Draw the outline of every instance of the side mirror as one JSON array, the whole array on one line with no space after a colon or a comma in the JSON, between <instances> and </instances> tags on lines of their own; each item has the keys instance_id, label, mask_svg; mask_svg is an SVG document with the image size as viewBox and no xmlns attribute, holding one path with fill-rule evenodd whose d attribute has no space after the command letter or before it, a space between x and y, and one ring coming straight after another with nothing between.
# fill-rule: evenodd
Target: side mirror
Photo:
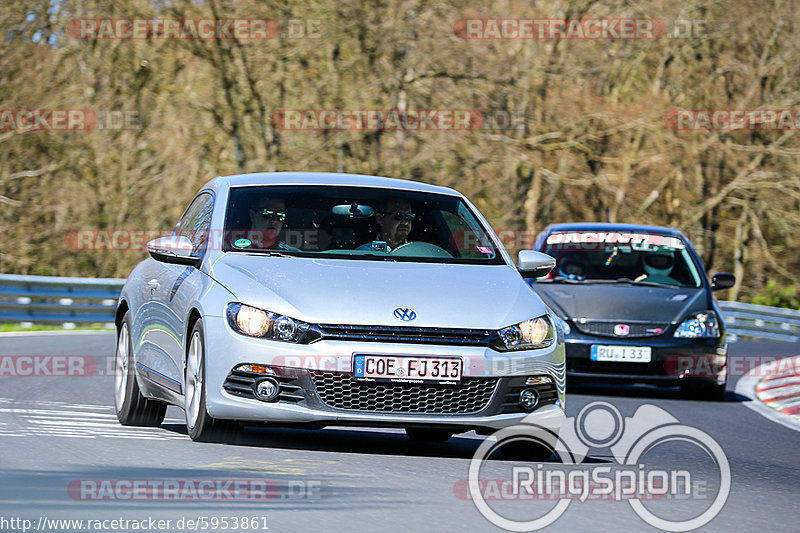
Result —
<instances>
[{"instance_id":1,"label":"side mirror","mask_svg":"<svg viewBox=\"0 0 800 533\"><path fill-rule=\"evenodd\" d=\"M537 278L549 274L556 264L556 260L552 257L544 253L532 250L523 250L519 252L518 263L518 270L523 278Z\"/></svg>"},{"instance_id":2,"label":"side mirror","mask_svg":"<svg viewBox=\"0 0 800 533\"><path fill-rule=\"evenodd\" d=\"M193 247L191 241L186 236L177 236L173 235L155 239L148 242L146 246L149 253L155 260L166 263L186 265L199 267L201 261L199 257L192 256L192 251Z\"/></svg>"},{"instance_id":3,"label":"side mirror","mask_svg":"<svg viewBox=\"0 0 800 533\"><path fill-rule=\"evenodd\" d=\"M734 286L736 280L734 275L730 273L717 273L712 276L711 285L711 290L719 290L726 289L730 288Z\"/></svg>"}]
</instances>

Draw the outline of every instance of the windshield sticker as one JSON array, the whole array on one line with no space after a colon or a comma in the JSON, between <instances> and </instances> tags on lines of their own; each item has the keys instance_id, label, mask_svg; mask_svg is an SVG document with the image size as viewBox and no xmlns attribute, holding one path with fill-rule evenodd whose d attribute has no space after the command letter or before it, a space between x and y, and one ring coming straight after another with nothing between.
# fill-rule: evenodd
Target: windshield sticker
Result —
<instances>
[{"instance_id":1,"label":"windshield sticker","mask_svg":"<svg viewBox=\"0 0 800 533\"><path fill-rule=\"evenodd\" d=\"M248 247L253 243L248 239L244 238L236 240L233 244L234 246L238 248L244 248Z\"/></svg>"},{"instance_id":2,"label":"windshield sticker","mask_svg":"<svg viewBox=\"0 0 800 533\"><path fill-rule=\"evenodd\" d=\"M596 232L569 232L567 233L554 233L548 236L546 244L562 250L604 250L616 245L644 251L657 249L663 247L677 249L682 249L686 246L676 237L647 233Z\"/></svg>"},{"instance_id":3,"label":"windshield sticker","mask_svg":"<svg viewBox=\"0 0 800 533\"><path fill-rule=\"evenodd\" d=\"M492 254L493 252L490 248L482 246L478 246L477 250L478 249L481 252L485 254Z\"/></svg>"}]
</instances>

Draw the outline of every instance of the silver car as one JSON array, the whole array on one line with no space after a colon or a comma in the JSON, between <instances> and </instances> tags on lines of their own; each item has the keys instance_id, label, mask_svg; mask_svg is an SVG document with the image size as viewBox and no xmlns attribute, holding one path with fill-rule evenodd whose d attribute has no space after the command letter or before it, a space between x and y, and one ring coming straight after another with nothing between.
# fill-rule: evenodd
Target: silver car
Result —
<instances>
[{"instance_id":1,"label":"silver car","mask_svg":"<svg viewBox=\"0 0 800 533\"><path fill-rule=\"evenodd\" d=\"M485 435L527 419L557 434L564 412L565 359L563 329L523 279L545 275L555 265L551 257L534 251L521 251L518 269L485 219L463 195L452 189L398 179L331 173L263 173L214 178L201 188L170 235L147 243L150 256L133 269L122 291L116 315L117 333L115 405L119 421L126 425L160 425L168 403L185 409L188 434L195 440L216 440L244 425L277 425L314 428L336 425L404 428L411 439L443 441L458 433L473 430Z\"/></svg>"}]
</instances>

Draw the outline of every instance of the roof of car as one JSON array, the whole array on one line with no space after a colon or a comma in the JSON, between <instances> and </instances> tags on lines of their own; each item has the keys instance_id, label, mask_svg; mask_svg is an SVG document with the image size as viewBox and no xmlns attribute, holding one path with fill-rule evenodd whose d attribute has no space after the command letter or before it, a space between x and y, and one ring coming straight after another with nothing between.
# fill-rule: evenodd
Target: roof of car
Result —
<instances>
[{"instance_id":1,"label":"roof of car","mask_svg":"<svg viewBox=\"0 0 800 533\"><path fill-rule=\"evenodd\" d=\"M225 184L231 187L265 185L327 185L372 187L398 189L460 196L461 194L453 189L410 180L365 175L342 173L310 172L264 172L217 177L206 185L206 187L215 187Z\"/></svg>"},{"instance_id":2,"label":"roof of car","mask_svg":"<svg viewBox=\"0 0 800 533\"><path fill-rule=\"evenodd\" d=\"M557 231L618 231L631 232L642 231L662 234L671 236L682 237L682 233L677 229L659 226L613 223L585 222L580 223L569 223L551 224L545 230L546 233Z\"/></svg>"}]
</instances>

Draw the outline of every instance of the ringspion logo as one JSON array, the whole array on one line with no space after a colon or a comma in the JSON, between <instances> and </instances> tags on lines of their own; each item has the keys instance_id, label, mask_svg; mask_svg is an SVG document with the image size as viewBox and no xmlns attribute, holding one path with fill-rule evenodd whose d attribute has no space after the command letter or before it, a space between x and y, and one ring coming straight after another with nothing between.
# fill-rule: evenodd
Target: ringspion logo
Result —
<instances>
[{"instance_id":1,"label":"ringspion logo","mask_svg":"<svg viewBox=\"0 0 800 533\"><path fill-rule=\"evenodd\" d=\"M481 443L470 462L467 479L456 483L453 489L456 497L471 499L480 513L493 524L509 531L536 531L551 525L564 514L569 506L593 500L628 503L633 511L647 524L665 531L678 532L691 531L712 521L725 506L731 487L730 465L722 447L708 434L697 428L683 424L664 409L649 404L641 405L631 417L624 416L609 402L591 402L575 416L567 418L558 431L537 424L536 415L530 415L519 424L499 430ZM485 470L488 458L498 449L519 444L545 446L561 461L530 464L507 463L508 477L497 479L497 474L504 469L499 464ZM670 465L647 465L648 453L657 447L677 446L682 451ZM614 461L585 461L591 449L605 449ZM685 458L686 447L705 457L703 468L696 468ZM691 499L699 504L695 511L687 513L679 503ZM517 502L517 511L511 515L509 506L492 506L493 501ZM538 501L557 502L546 507L531 504ZM643 502L661 503L657 506L647 506Z\"/></svg>"}]
</instances>

